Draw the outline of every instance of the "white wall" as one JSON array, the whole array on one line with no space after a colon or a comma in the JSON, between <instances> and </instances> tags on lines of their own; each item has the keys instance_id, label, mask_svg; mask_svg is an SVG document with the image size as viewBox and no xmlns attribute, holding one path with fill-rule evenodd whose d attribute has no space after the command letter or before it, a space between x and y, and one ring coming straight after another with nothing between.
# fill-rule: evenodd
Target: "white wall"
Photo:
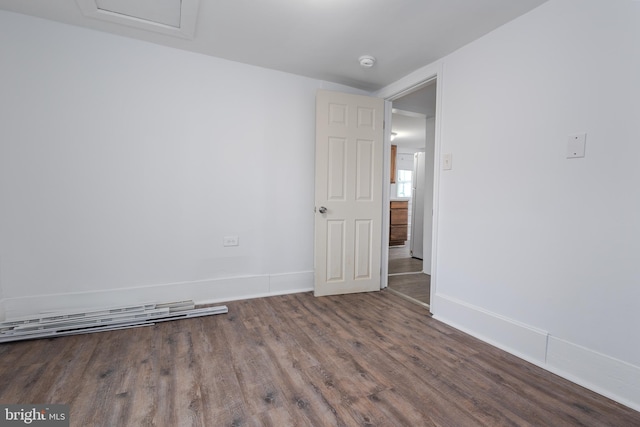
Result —
<instances>
[{"instance_id":1,"label":"white wall","mask_svg":"<svg viewBox=\"0 0 640 427\"><path fill-rule=\"evenodd\" d=\"M0 120L0 290L8 316L48 309L126 303L138 300L194 299L212 301L313 289L313 195L315 91L319 88L352 90L310 79L185 52L138 41L0 11ZM221 241L225 235L239 235L240 246L224 249Z\"/></svg>"},{"instance_id":2,"label":"white wall","mask_svg":"<svg viewBox=\"0 0 640 427\"><path fill-rule=\"evenodd\" d=\"M216 300L310 288L312 283L313 127L315 90L324 83L17 15L0 12L0 203L0 288L8 314L64 305L101 304L145 299L190 298ZM640 101L640 3L629 0L553 0L410 77L417 80L433 70L441 70L438 81L442 106L439 118L440 152L453 154L453 171L439 172L436 283L433 308L436 317L640 410L640 347L635 336L640 322L640 276L637 259L640 252L639 131ZM585 159L565 160L567 135L588 132ZM232 233L241 237L238 248L222 248L222 237Z\"/></svg>"},{"instance_id":3,"label":"white wall","mask_svg":"<svg viewBox=\"0 0 640 427\"><path fill-rule=\"evenodd\" d=\"M640 410L640 346L638 342L640 287L640 190L640 143L640 80L640 2L629 0L552 0L432 65L379 92L381 97L420 81L438 69L441 98L439 152L453 154L453 170L439 171L436 285L432 308L436 317L632 407ZM588 133L585 159L565 159L568 135L584 132Z\"/></svg>"}]
</instances>

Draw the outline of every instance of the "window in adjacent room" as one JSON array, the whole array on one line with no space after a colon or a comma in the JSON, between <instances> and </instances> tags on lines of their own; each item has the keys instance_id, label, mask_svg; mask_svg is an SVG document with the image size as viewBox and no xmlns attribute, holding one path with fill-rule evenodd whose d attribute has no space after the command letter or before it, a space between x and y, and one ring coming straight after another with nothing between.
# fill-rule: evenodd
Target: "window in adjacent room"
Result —
<instances>
[{"instance_id":1,"label":"window in adjacent room","mask_svg":"<svg viewBox=\"0 0 640 427\"><path fill-rule=\"evenodd\" d=\"M397 173L397 179L396 183L397 187L397 197L407 198L412 196L412 170L404 170L400 169Z\"/></svg>"}]
</instances>

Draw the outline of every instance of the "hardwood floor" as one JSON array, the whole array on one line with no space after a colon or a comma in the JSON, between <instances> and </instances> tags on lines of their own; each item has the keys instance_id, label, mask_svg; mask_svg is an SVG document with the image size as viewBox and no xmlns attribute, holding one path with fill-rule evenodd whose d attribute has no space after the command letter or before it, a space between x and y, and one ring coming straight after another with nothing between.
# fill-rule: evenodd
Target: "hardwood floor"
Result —
<instances>
[{"instance_id":1,"label":"hardwood floor","mask_svg":"<svg viewBox=\"0 0 640 427\"><path fill-rule=\"evenodd\" d=\"M389 247L389 274L403 273L408 272L422 272L423 268L423 264L422 260L410 257L409 241L405 246L393 247Z\"/></svg>"},{"instance_id":2,"label":"hardwood floor","mask_svg":"<svg viewBox=\"0 0 640 427\"><path fill-rule=\"evenodd\" d=\"M230 302L228 314L163 323L150 327L0 345L0 403L70 403L71 426L462 426L534 425L539 426L640 426L640 414L429 318L427 310L386 291L372 293L316 298L309 293Z\"/></svg>"},{"instance_id":3,"label":"hardwood floor","mask_svg":"<svg viewBox=\"0 0 640 427\"><path fill-rule=\"evenodd\" d=\"M415 273L411 274L407 274L388 276L388 287L392 290L397 292L411 299L427 305L430 304L430 276L423 273Z\"/></svg>"},{"instance_id":4,"label":"hardwood floor","mask_svg":"<svg viewBox=\"0 0 640 427\"><path fill-rule=\"evenodd\" d=\"M428 306L430 302L430 276L422 273L423 267L423 260L412 258L409 247L409 241L407 245L389 248L389 265L388 288L393 292L412 302Z\"/></svg>"}]
</instances>

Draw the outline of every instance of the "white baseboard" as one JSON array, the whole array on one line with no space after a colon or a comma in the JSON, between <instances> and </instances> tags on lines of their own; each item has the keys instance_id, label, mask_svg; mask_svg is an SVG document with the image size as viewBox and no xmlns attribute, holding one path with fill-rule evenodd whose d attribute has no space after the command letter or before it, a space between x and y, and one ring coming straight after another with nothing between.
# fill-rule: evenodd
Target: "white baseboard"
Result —
<instances>
[{"instance_id":1,"label":"white baseboard","mask_svg":"<svg viewBox=\"0 0 640 427\"><path fill-rule=\"evenodd\" d=\"M562 377L640 412L640 367L619 360L553 336L544 331L491 312L445 295L434 295L437 311L432 314L434 318Z\"/></svg>"},{"instance_id":2,"label":"white baseboard","mask_svg":"<svg viewBox=\"0 0 640 427\"><path fill-rule=\"evenodd\" d=\"M6 298L0 308L8 318L35 314L48 311L84 309L128 305L141 303L192 300L197 304L205 304L293 293L312 291L314 286L314 272L297 272L292 273L235 277L156 285L72 293L40 295L14 298Z\"/></svg>"},{"instance_id":3,"label":"white baseboard","mask_svg":"<svg viewBox=\"0 0 640 427\"><path fill-rule=\"evenodd\" d=\"M547 366L550 371L631 408L640 411L640 367L625 362L550 335L547 356Z\"/></svg>"},{"instance_id":4,"label":"white baseboard","mask_svg":"<svg viewBox=\"0 0 640 427\"><path fill-rule=\"evenodd\" d=\"M309 271L307 272L302 272L279 274L273 274L269 276L270 280L269 287L270 291L270 295L288 294L293 293L305 292L314 290L314 271Z\"/></svg>"},{"instance_id":5,"label":"white baseboard","mask_svg":"<svg viewBox=\"0 0 640 427\"><path fill-rule=\"evenodd\" d=\"M438 309L433 315L434 318L519 357L535 364L540 364L545 362L548 332L544 331L482 309L451 297L436 294L434 306Z\"/></svg>"}]
</instances>

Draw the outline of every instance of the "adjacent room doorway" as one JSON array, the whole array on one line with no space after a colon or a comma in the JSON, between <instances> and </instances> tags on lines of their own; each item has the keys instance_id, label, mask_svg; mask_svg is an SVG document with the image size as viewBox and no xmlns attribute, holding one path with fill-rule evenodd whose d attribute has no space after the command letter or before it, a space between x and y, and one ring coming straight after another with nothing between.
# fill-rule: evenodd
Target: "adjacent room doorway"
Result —
<instances>
[{"instance_id":1,"label":"adjacent room doorway","mask_svg":"<svg viewBox=\"0 0 640 427\"><path fill-rule=\"evenodd\" d=\"M390 206L390 238L387 281L389 290L425 307L429 308L431 286L432 222L434 183L436 81L433 80L392 100L391 144L396 147L391 151L395 157L390 162L396 166L391 170L392 177L389 190ZM406 224L406 234L400 234L404 229L402 224Z\"/></svg>"},{"instance_id":2,"label":"adjacent room doorway","mask_svg":"<svg viewBox=\"0 0 640 427\"><path fill-rule=\"evenodd\" d=\"M435 117L437 95L436 75L414 86L382 98L364 97L320 90L318 94L317 112L325 111L316 117L316 147L325 153L316 152L316 176L315 283L314 287L316 296L387 289L431 309L432 294L436 290L435 267L437 233L437 207L439 175L435 169L435 159L439 154L439 137ZM391 159L396 160L396 155L388 156L394 145L391 141L393 124L392 113L394 109L410 114L421 115L426 123L424 150L424 182L418 167L403 169L407 173L399 177L389 170ZM422 263L422 267L410 267L407 271L389 272L391 229L391 213L389 207L397 204L390 200L398 197L398 188L389 189L389 177L400 178L399 184L404 186L401 196L407 196L407 202L417 200L414 194L419 183L424 183L423 202L398 207L406 211L406 237L400 246L404 246L404 253L393 254L394 259L409 259L408 264ZM369 127L373 133L358 135L349 133L332 135L325 126L331 121L329 128L338 128L349 123L358 123L357 127ZM407 283L412 278L416 278L421 292L426 292L425 296L414 298L408 290L393 285L399 281ZM346 218L338 207L348 200L353 217ZM414 153L415 163L422 160ZM374 212L381 212L382 218L377 217ZM421 246L416 236L423 238ZM357 102L349 107L351 99ZM422 260L420 260L420 245L422 249ZM348 110L355 111L353 118ZM393 278L404 275L413 277Z\"/></svg>"}]
</instances>

